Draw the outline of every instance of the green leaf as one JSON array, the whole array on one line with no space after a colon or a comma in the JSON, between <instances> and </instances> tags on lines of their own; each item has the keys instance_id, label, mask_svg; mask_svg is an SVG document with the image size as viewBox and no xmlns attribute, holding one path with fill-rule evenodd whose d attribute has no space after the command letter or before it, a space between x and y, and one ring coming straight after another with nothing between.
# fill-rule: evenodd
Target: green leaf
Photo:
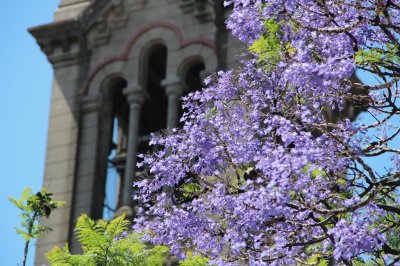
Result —
<instances>
[{"instance_id":1,"label":"green leaf","mask_svg":"<svg viewBox=\"0 0 400 266\"><path fill-rule=\"evenodd\" d=\"M181 186L181 188L184 192L183 193L183 197L186 198L192 198L194 194L202 191L202 187L197 183L195 182L192 182L185 184Z\"/></svg>"},{"instance_id":2,"label":"green leaf","mask_svg":"<svg viewBox=\"0 0 400 266\"><path fill-rule=\"evenodd\" d=\"M316 254L311 257L311 258L307 260L308 263L319 266L327 266L329 265L329 261L325 259L322 258L321 254Z\"/></svg>"},{"instance_id":3,"label":"green leaf","mask_svg":"<svg viewBox=\"0 0 400 266\"><path fill-rule=\"evenodd\" d=\"M355 63L360 65L367 66L376 66L385 68L387 66L392 66L400 63L399 48L398 46L391 44L384 44L379 47L375 47L368 49L362 49L358 51L355 56Z\"/></svg>"},{"instance_id":4,"label":"green leaf","mask_svg":"<svg viewBox=\"0 0 400 266\"><path fill-rule=\"evenodd\" d=\"M114 241L114 239L122 233L127 230L129 223L129 221L125 220L125 215L120 215L122 216L117 217L111 221L107 226L106 224L106 228L105 232L108 238L108 241Z\"/></svg>"},{"instance_id":5,"label":"green leaf","mask_svg":"<svg viewBox=\"0 0 400 266\"><path fill-rule=\"evenodd\" d=\"M29 241L32 237L30 234L18 228L15 228L16 233L22 236L25 240L25 241Z\"/></svg>"},{"instance_id":6,"label":"green leaf","mask_svg":"<svg viewBox=\"0 0 400 266\"><path fill-rule=\"evenodd\" d=\"M314 179L319 176L324 177L322 178L326 178L328 173L325 170L321 169L313 169L315 170L311 171L311 178ZM306 173L310 172L310 165L306 165L304 168L304 172Z\"/></svg>"},{"instance_id":7,"label":"green leaf","mask_svg":"<svg viewBox=\"0 0 400 266\"><path fill-rule=\"evenodd\" d=\"M203 257L200 255L193 256L193 254L192 252L188 252L187 255L187 259L183 261L180 261L179 264L181 266L208 266L208 259Z\"/></svg>"},{"instance_id":8,"label":"green leaf","mask_svg":"<svg viewBox=\"0 0 400 266\"><path fill-rule=\"evenodd\" d=\"M281 60L284 51L288 53L288 54L292 54L296 52L296 49L291 46L290 43L282 43L282 22L278 21L274 19L264 20L265 29L263 35L257 40L249 47L249 51L253 53L258 55L259 60L265 67L269 68L273 68Z\"/></svg>"},{"instance_id":9,"label":"green leaf","mask_svg":"<svg viewBox=\"0 0 400 266\"><path fill-rule=\"evenodd\" d=\"M19 208L19 209L24 210L24 205L15 199L10 197L9 196L9 201L14 205Z\"/></svg>"},{"instance_id":10,"label":"green leaf","mask_svg":"<svg viewBox=\"0 0 400 266\"><path fill-rule=\"evenodd\" d=\"M207 120L214 116L218 114L218 111L216 107L212 107L207 113L205 117Z\"/></svg>"},{"instance_id":11,"label":"green leaf","mask_svg":"<svg viewBox=\"0 0 400 266\"><path fill-rule=\"evenodd\" d=\"M85 214L82 214L78 219L75 231L78 239L81 243L84 249L91 249L95 250L104 254L105 247L107 246L107 242L106 238L104 234L105 230L105 225L100 220L97 224Z\"/></svg>"},{"instance_id":12,"label":"green leaf","mask_svg":"<svg viewBox=\"0 0 400 266\"><path fill-rule=\"evenodd\" d=\"M86 256L77 255L73 255L69 252L68 245L66 245L62 248L57 247L59 246L54 247L50 252L46 253L46 256L48 260L51 264L53 266L75 266L73 265L80 266L96 266L95 262L92 257Z\"/></svg>"},{"instance_id":13,"label":"green leaf","mask_svg":"<svg viewBox=\"0 0 400 266\"><path fill-rule=\"evenodd\" d=\"M21 203L27 201L28 198L32 195L32 191L31 188L25 188L22 193L20 200L19 200Z\"/></svg>"}]
</instances>

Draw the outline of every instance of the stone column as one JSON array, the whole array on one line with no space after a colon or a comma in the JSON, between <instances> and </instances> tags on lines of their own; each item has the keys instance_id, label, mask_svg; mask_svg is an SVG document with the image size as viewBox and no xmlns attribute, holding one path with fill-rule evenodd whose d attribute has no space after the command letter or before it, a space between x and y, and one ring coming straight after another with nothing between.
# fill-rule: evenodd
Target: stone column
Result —
<instances>
[{"instance_id":1,"label":"stone column","mask_svg":"<svg viewBox=\"0 0 400 266\"><path fill-rule=\"evenodd\" d=\"M122 192L122 207L131 206L133 202L132 199L133 186L132 186L134 179L136 165L137 153L137 147L139 130L140 116L141 108L144 101L144 93L138 85L133 87L129 87L123 90L123 93L127 96L127 100L129 104L130 108L129 117L129 127L128 138L127 153L125 174L124 181L124 186Z\"/></svg>"},{"instance_id":2,"label":"stone column","mask_svg":"<svg viewBox=\"0 0 400 266\"><path fill-rule=\"evenodd\" d=\"M182 97L183 93L183 87L180 78L176 77L171 77L173 78L168 78L162 81L161 85L165 88L166 94L168 98L168 103L167 124L167 128L170 129L177 127L179 118L180 102L180 98Z\"/></svg>"}]
</instances>

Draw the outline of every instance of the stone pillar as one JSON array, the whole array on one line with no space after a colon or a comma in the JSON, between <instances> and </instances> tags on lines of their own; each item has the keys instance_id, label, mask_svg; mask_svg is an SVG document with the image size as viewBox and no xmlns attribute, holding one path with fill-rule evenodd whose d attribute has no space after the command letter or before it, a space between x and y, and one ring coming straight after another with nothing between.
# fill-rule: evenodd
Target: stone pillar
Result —
<instances>
[{"instance_id":1,"label":"stone pillar","mask_svg":"<svg viewBox=\"0 0 400 266\"><path fill-rule=\"evenodd\" d=\"M168 78L162 81L161 85L165 88L166 94L168 98L167 128L170 129L177 127L179 118L180 102L180 98L182 97L183 93L183 88L181 80L177 77L172 77L174 78Z\"/></svg>"},{"instance_id":2,"label":"stone pillar","mask_svg":"<svg viewBox=\"0 0 400 266\"><path fill-rule=\"evenodd\" d=\"M127 100L129 104L130 108L129 117L129 128L128 137L127 154L125 174L123 187L122 194L122 202L121 206L125 207L128 206L132 206L133 201L132 200L133 184L135 172L137 155L137 148L139 131L140 115L142 105L144 101L144 93L138 85L134 87L129 87L123 90L123 93L127 96Z\"/></svg>"}]
</instances>

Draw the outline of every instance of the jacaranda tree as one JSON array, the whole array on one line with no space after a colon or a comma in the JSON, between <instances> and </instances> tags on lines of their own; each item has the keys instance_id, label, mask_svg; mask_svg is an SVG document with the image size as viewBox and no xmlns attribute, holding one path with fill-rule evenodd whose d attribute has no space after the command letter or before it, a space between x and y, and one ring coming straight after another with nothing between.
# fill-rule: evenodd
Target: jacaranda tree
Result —
<instances>
[{"instance_id":1,"label":"jacaranda tree","mask_svg":"<svg viewBox=\"0 0 400 266\"><path fill-rule=\"evenodd\" d=\"M135 199L145 203L136 221L136 228L148 231L148 239L155 244L169 245L176 256L184 256L189 250L209 258L212 265L334 265L369 264L394 265L400 261L400 208L399 204L400 164L399 149L395 147L399 132L400 29L400 0L231 0L224 3L233 9L226 26L248 46L248 54L243 57L242 66L236 69L218 73L206 79L207 87L200 92L193 93L184 99L183 128L152 136L151 144L159 147L157 152L143 156L142 167L148 176L136 184L141 189ZM362 84L354 78L358 69L375 80L375 84ZM363 119L351 120L345 116L354 108L364 110ZM377 163L383 171L377 171Z\"/></svg>"}]
</instances>

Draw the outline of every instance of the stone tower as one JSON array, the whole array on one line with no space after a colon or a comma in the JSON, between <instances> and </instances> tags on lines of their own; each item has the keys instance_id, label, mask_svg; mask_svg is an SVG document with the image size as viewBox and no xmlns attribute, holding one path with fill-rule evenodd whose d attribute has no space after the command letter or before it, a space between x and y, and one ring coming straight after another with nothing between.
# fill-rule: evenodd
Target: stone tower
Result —
<instances>
[{"instance_id":1,"label":"stone tower","mask_svg":"<svg viewBox=\"0 0 400 266\"><path fill-rule=\"evenodd\" d=\"M240 52L240 43L228 33L224 26L226 14L221 1L193 0L62 0L54 16L54 22L29 29L54 68L46 159L46 166L43 186L55 195L55 199L66 202L65 206L54 212L49 219L45 219L41 222L54 230L39 240L34 265L41 265L46 262L44 254L56 245L61 246L68 242L72 251L80 251L73 238L74 222L81 213L86 213L95 219L102 218L105 207L129 213L134 210L131 198L133 192L132 183L137 177L136 169L137 153L149 149L147 142L151 132L178 126L180 111L179 97L201 87L201 77L218 69L231 68ZM111 206L105 206L104 201L110 168L116 177L116 187Z\"/></svg>"}]
</instances>

